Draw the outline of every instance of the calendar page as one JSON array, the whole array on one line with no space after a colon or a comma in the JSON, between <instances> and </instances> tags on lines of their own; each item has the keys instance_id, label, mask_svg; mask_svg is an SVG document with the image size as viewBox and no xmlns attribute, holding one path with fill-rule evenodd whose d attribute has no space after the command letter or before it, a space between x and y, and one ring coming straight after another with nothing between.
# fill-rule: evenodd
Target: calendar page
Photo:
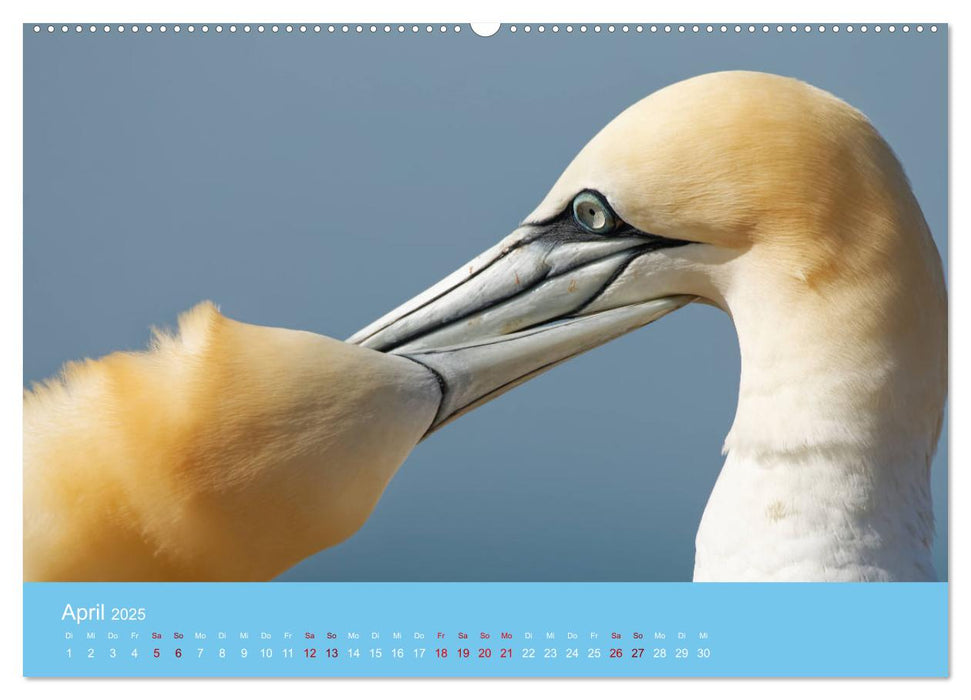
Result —
<instances>
[{"instance_id":1,"label":"calendar page","mask_svg":"<svg viewBox=\"0 0 971 700\"><path fill-rule=\"evenodd\" d=\"M565 24L85 23L23 25L24 675L32 677L573 677L948 676L948 279L948 28L946 24Z\"/></svg>"}]
</instances>

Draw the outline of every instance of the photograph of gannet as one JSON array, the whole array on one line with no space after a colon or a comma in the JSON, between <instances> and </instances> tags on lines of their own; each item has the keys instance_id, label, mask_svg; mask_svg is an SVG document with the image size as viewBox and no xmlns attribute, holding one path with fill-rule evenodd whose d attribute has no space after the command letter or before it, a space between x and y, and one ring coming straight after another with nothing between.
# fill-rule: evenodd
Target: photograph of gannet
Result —
<instances>
[{"instance_id":1,"label":"photograph of gannet","mask_svg":"<svg viewBox=\"0 0 971 700\"><path fill-rule=\"evenodd\" d=\"M78 363L25 395L25 574L28 580L259 580L273 578L302 559L348 538L363 525L395 472L422 439L473 409L560 363L693 303L711 303L731 316L739 336L743 377L736 417L725 443L726 459L698 529L694 577L697 581L913 581L934 579L929 465L940 431L947 384L947 304L941 262L916 199L892 150L862 114L832 95L794 79L752 72L706 74L662 89L624 111L583 147L539 205L514 232L449 276L343 342L311 333L238 323L206 303L183 315L175 335L157 334L151 350ZM80 533L98 541L95 549L74 546Z\"/></svg>"}]
</instances>

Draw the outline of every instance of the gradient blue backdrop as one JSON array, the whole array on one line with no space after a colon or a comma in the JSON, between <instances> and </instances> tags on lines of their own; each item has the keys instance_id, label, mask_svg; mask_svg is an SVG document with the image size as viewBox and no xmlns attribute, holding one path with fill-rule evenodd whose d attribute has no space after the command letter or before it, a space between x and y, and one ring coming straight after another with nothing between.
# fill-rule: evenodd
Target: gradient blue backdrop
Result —
<instances>
[{"instance_id":1,"label":"gradient blue backdrop","mask_svg":"<svg viewBox=\"0 0 971 700\"><path fill-rule=\"evenodd\" d=\"M465 26L460 34L299 34L187 33L35 34L25 27L24 384L52 375L65 360L145 347L150 324L173 324L177 314L202 299L214 299L227 315L248 322L305 329L343 338L444 275L510 231L538 203L565 165L594 133L626 106L670 82L718 69L754 69L799 77L837 94L867 113L901 157L945 260L947 251L947 32L747 34L544 33L503 30L491 39L477 37ZM581 357L468 415L419 446L396 476L367 525L349 541L305 561L282 577L286 580L690 580L696 527L721 463L720 447L734 414L739 368L737 344L729 318L714 309L694 305L650 327ZM933 469L939 575L946 579L946 427Z\"/></svg>"}]
</instances>

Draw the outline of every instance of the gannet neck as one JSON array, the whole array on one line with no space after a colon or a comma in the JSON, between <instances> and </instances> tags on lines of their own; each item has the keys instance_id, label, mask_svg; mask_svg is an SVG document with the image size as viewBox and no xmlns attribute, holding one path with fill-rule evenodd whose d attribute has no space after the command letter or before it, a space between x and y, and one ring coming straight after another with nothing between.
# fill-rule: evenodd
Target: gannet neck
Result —
<instances>
[{"instance_id":1,"label":"gannet neck","mask_svg":"<svg viewBox=\"0 0 971 700\"><path fill-rule=\"evenodd\" d=\"M695 581L937 581L931 558L933 522L929 484L917 475L927 470L927 456L920 444L904 444L898 454L887 452L882 455L849 445L827 451L813 447L800 452L749 454L729 453L710 497L696 538Z\"/></svg>"},{"instance_id":2,"label":"gannet neck","mask_svg":"<svg viewBox=\"0 0 971 700\"><path fill-rule=\"evenodd\" d=\"M726 460L706 508L696 540L695 580L936 580L930 549L934 530L928 471L939 433L946 386L946 307L940 263L927 247L933 245L921 218L898 219L892 226L913 225L917 229L901 233L894 255L850 252L844 269L834 271L828 281L809 283L753 251L729 263L722 302L733 317L738 336L742 363L737 414L725 444Z\"/></svg>"}]
</instances>

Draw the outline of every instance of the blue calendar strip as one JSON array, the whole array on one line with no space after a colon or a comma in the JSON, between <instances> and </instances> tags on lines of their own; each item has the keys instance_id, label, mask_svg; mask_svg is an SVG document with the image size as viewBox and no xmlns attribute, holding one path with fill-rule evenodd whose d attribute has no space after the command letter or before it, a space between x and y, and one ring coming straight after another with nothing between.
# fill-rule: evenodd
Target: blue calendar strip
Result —
<instances>
[{"instance_id":1,"label":"blue calendar strip","mask_svg":"<svg viewBox=\"0 0 971 700\"><path fill-rule=\"evenodd\" d=\"M345 583L89 584L29 583L24 585L24 675L29 676L794 676L945 676L948 672L948 587L947 583L892 584L479 583Z\"/></svg>"}]
</instances>

